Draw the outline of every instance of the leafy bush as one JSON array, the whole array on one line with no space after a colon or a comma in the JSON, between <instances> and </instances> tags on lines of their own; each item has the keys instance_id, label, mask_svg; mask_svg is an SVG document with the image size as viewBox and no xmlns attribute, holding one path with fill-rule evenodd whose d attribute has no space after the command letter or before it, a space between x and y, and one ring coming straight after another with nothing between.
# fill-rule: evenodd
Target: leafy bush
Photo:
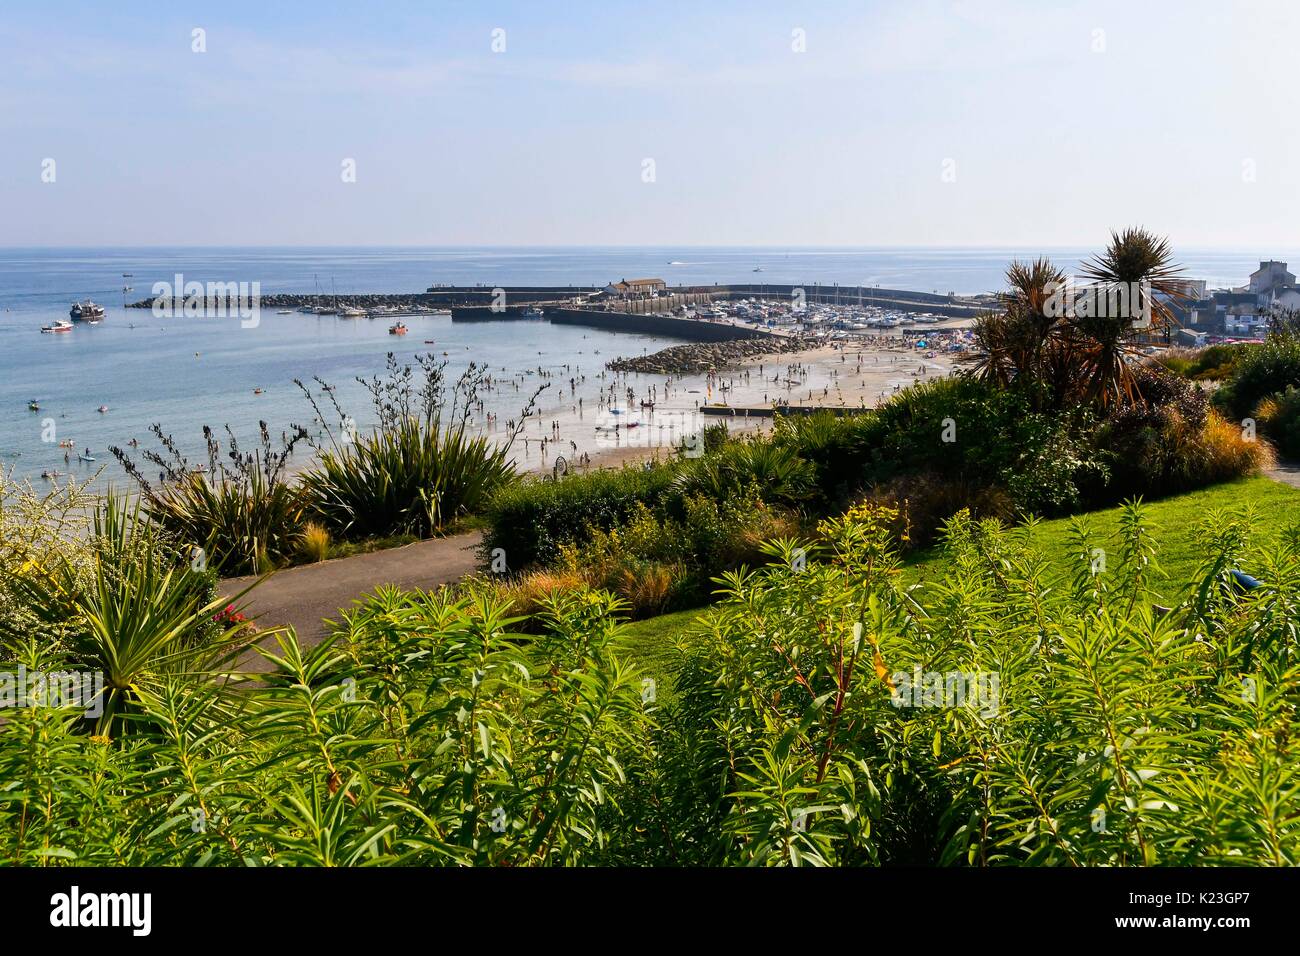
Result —
<instances>
[{"instance_id":1,"label":"leafy bush","mask_svg":"<svg viewBox=\"0 0 1300 956\"><path fill-rule=\"evenodd\" d=\"M675 488L683 496L702 495L721 501L752 488L764 502L794 505L809 496L814 469L791 448L760 439L726 444L716 452L690 462L693 467L684 468L676 479Z\"/></svg>"},{"instance_id":2,"label":"leafy bush","mask_svg":"<svg viewBox=\"0 0 1300 956\"><path fill-rule=\"evenodd\" d=\"M48 565L28 568L17 582L48 636L41 649L43 654L66 650L65 663L80 670L102 672L105 688L96 727L103 733L121 730L126 716L140 713L142 697L170 676L214 667L237 647L243 621L224 618L234 607L216 593L214 573L209 570L196 571L185 557L172 550L154 526L111 494L95 512L89 547L90 559L88 571L62 555Z\"/></svg>"},{"instance_id":3,"label":"leafy bush","mask_svg":"<svg viewBox=\"0 0 1300 956\"><path fill-rule=\"evenodd\" d=\"M1250 556L1269 581L1261 592L1245 596L1228 586L1227 570L1243 557L1242 520L1211 514L1204 533L1205 565L1177 607L1159 617L1150 607L1154 555L1140 509L1132 507L1103 570L1090 547L1083 549L1073 580L1063 579L1015 533L959 514L947 529L948 570L938 583L907 592L898 586L888 516L869 509L827 526L831 559L794 572L787 558L793 543L773 543L774 565L759 573L728 576L727 599L710 613L655 735L663 764L681 772L645 773L637 793L652 815L661 862L725 864L1133 865L1219 863L1293 865L1300 850L1300 827L1281 796L1300 781L1291 745L1296 719L1288 702L1300 680L1291 662L1298 634L1284 619L1300 610L1300 555L1294 546Z\"/></svg>"},{"instance_id":4,"label":"leafy bush","mask_svg":"<svg viewBox=\"0 0 1300 956\"><path fill-rule=\"evenodd\" d=\"M70 709L21 707L0 724L0 779L22 781L21 799L0 800L6 862L49 865L853 865L1295 865L1300 859L1300 826L1290 802L1300 776L1294 753L1300 604L1300 526L1262 550L1252 543L1250 514L1209 514L1200 535L1204 564L1168 609L1152 605L1159 558L1139 504L1129 505L1113 540L1096 540L1081 520L1071 543L1075 567L1064 571L1028 545L1026 532L957 514L945 531L946 571L930 584L906 589L899 581L894 510L868 505L821 524L817 541L772 541L769 568L724 575L725 600L702 620L661 707L652 682L620 659L616 599L597 590L560 588L541 601L542 634L520 636L506 606L486 596L380 590L347 613L332 638L308 651L284 635L260 684L234 689L192 673L159 669L129 692L136 716L130 736L88 736ZM1264 584L1247 593L1232 585L1232 568L1248 567Z\"/></svg>"},{"instance_id":5,"label":"leafy bush","mask_svg":"<svg viewBox=\"0 0 1300 956\"><path fill-rule=\"evenodd\" d=\"M1234 371L1239 357L1254 346L1248 343L1221 343L1194 349L1178 348L1168 349L1157 358L1158 362L1167 369L1185 378L1196 380L1219 380L1228 378Z\"/></svg>"},{"instance_id":6,"label":"leafy bush","mask_svg":"<svg viewBox=\"0 0 1300 956\"><path fill-rule=\"evenodd\" d=\"M1282 392L1288 387L1300 387L1300 335L1289 333L1272 334L1264 342L1248 346L1239 358L1233 376L1214 393L1214 403L1229 417L1239 421L1251 415L1261 400Z\"/></svg>"},{"instance_id":7,"label":"leafy bush","mask_svg":"<svg viewBox=\"0 0 1300 956\"><path fill-rule=\"evenodd\" d=\"M139 694L142 711L153 730L128 742L76 734L68 711L25 707L0 725L0 776L25 782L21 800L0 801L6 861L20 864L295 865L346 866L384 864L523 866L598 863L627 829L616 798L625 788L623 765L644 741L648 716L638 678L610 652L615 602L601 594L561 595L548 605L551 632L522 646L499 604L383 591L347 616L341 634L309 650L283 637L263 685L235 696L176 677Z\"/></svg>"},{"instance_id":8,"label":"leafy bush","mask_svg":"<svg viewBox=\"0 0 1300 956\"><path fill-rule=\"evenodd\" d=\"M1264 434L1272 440L1283 454L1290 458L1300 458L1300 389L1289 385L1284 392L1262 400L1257 407L1254 416Z\"/></svg>"},{"instance_id":9,"label":"leafy bush","mask_svg":"<svg viewBox=\"0 0 1300 956\"><path fill-rule=\"evenodd\" d=\"M482 549L487 556L498 548L504 550L509 568L518 569L555 562L561 545L585 538L590 528L608 531L628 519L641 503L653 509L658 508L670 491L677 472L676 464L656 464L648 469L629 467L568 476L558 481L527 481L499 491L484 509L487 526Z\"/></svg>"}]
</instances>

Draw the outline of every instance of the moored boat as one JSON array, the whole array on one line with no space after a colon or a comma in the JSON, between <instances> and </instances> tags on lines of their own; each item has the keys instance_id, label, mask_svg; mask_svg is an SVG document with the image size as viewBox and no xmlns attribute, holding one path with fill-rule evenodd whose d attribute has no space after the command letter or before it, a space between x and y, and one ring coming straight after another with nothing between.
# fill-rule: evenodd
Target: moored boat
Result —
<instances>
[{"instance_id":1,"label":"moored boat","mask_svg":"<svg viewBox=\"0 0 1300 956\"><path fill-rule=\"evenodd\" d=\"M72 321L98 322L105 317L105 309L101 306L88 299L85 303L77 302L71 306L69 314Z\"/></svg>"},{"instance_id":2,"label":"moored boat","mask_svg":"<svg viewBox=\"0 0 1300 956\"><path fill-rule=\"evenodd\" d=\"M408 331L407 327L400 321L389 327L388 332L392 335L405 335Z\"/></svg>"}]
</instances>

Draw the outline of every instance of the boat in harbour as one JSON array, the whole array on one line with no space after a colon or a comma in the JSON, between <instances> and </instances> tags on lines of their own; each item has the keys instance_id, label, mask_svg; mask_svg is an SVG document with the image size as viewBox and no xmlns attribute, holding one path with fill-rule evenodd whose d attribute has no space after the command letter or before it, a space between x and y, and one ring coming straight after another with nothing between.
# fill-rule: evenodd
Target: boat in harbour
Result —
<instances>
[{"instance_id":1,"label":"boat in harbour","mask_svg":"<svg viewBox=\"0 0 1300 956\"><path fill-rule=\"evenodd\" d=\"M339 317L352 319L357 318L365 318L368 314L366 310L350 306L343 306L339 308Z\"/></svg>"},{"instance_id":2,"label":"boat in harbour","mask_svg":"<svg viewBox=\"0 0 1300 956\"><path fill-rule=\"evenodd\" d=\"M392 335L406 335L409 329L400 321L389 327L388 332Z\"/></svg>"},{"instance_id":3,"label":"boat in harbour","mask_svg":"<svg viewBox=\"0 0 1300 956\"><path fill-rule=\"evenodd\" d=\"M41 327L41 333L67 333L73 331L73 325L69 320L63 319L56 319L52 325Z\"/></svg>"},{"instance_id":4,"label":"boat in harbour","mask_svg":"<svg viewBox=\"0 0 1300 956\"><path fill-rule=\"evenodd\" d=\"M84 303L76 302L71 306L69 314L72 321L98 322L105 317L105 308L88 299Z\"/></svg>"}]
</instances>

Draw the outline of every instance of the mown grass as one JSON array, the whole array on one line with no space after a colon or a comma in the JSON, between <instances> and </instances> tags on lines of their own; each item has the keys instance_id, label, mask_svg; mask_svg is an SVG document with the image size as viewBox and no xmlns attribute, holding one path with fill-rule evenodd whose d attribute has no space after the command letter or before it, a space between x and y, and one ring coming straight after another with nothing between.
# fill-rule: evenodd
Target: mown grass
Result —
<instances>
[{"instance_id":1,"label":"mown grass","mask_svg":"<svg viewBox=\"0 0 1300 956\"><path fill-rule=\"evenodd\" d=\"M1197 532L1208 515L1215 511L1237 511L1249 506L1255 510L1258 519L1254 526L1257 533L1277 538L1287 526L1300 522L1300 491L1265 477L1241 479L1160 500L1144 503L1149 520L1156 530L1157 559L1165 579L1171 582L1191 581L1202 557L1197 545ZM1070 518L1042 522L1032 531L1031 542L1064 570L1073 566L1067 538ZM937 548L914 554L907 562L903 572L907 583L925 582L943 573L943 562ZM1116 507L1088 513L1078 517L1088 524L1098 538L1105 538L1117 532L1122 508ZM1175 595L1161 591L1167 600Z\"/></svg>"},{"instance_id":2,"label":"mown grass","mask_svg":"<svg viewBox=\"0 0 1300 956\"><path fill-rule=\"evenodd\" d=\"M1157 529L1158 561L1165 580L1173 582L1191 581L1202 557L1196 542L1196 532L1209 513L1218 510L1238 510L1250 506L1257 514L1256 533L1276 538L1289 526L1300 522L1300 490L1263 477L1241 479L1145 504L1150 522ZM705 607L663 615L626 625L621 632L621 649L656 681L657 693L662 701L672 699L674 670L681 657L680 644L690 642L691 624L709 608ZM1031 541L1065 570L1072 566L1068 540L1069 518L1041 522L1032 532ZM935 580L944 573L944 560L937 547L913 553L902 570L905 583L912 584ZM1082 515L1100 540L1118 531L1121 508L1115 506Z\"/></svg>"},{"instance_id":3,"label":"mown grass","mask_svg":"<svg viewBox=\"0 0 1300 956\"><path fill-rule=\"evenodd\" d=\"M674 673L681 656L680 644L689 641L691 624L706 611L706 607L674 612L627 624L621 630L617 639L617 649L626 661L635 665L656 681L656 697L660 706L674 700Z\"/></svg>"}]
</instances>

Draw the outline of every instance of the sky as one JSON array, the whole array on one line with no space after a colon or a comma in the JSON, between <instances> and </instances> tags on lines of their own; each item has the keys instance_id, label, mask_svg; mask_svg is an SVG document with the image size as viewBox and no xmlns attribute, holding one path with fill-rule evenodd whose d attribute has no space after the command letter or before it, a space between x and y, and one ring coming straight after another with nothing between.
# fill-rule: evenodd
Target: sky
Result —
<instances>
[{"instance_id":1,"label":"sky","mask_svg":"<svg viewBox=\"0 0 1300 956\"><path fill-rule=\"evenodd\" d=\"M244 2L9 2L0 16L0 246L445 245L1096 246L1115 228L1139 224L1169 236L1181 248L1293 248L1300 215L1300 92L1294 68L1300 6L1295 0L1091 0L900 0L896 2L545 2Z\"/></svg>"}]
</instances>

